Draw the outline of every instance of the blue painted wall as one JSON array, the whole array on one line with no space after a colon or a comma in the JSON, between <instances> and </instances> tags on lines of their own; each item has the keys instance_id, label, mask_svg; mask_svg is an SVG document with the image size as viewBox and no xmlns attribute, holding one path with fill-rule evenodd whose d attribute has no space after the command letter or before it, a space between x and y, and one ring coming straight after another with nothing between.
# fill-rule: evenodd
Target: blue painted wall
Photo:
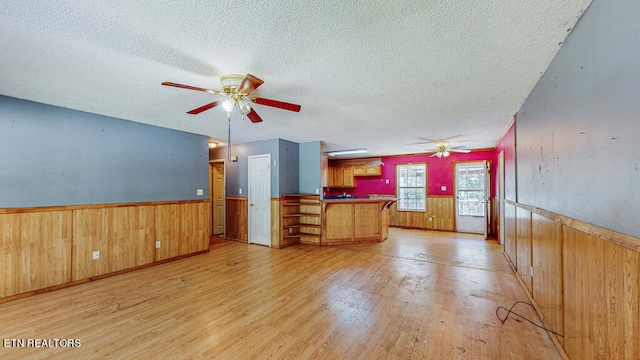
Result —
<instances>
[{"instance_id":1,"label":"blue painted wall","mask_svg":"<svg viewBox=\"0 0 640 360\"><path fill-rule=\"evenodd\" d=\"M64 108L7 97L0 95L0 208L9 208L162 201L208 199L208 137ZM204 195L196 196L196 189L204 189Z\"/></svg>"},{"instance_id":2,"label":"blue painted wall","mask_svg":"<svg viewBox=\"0 0 640 360\"><path fill-rule=\"evenodd\" d=\"M235 144L231 144L231 154L239 159L235 162L226 161L226 196L235 197L247 197L248 193L248 157L254 155L270 154L272 160L278 157L279 149L278 138L272 140L268 140L249 143ZM272 168L271 175L271 197L277 197L279 182L279 173ZM214 149L210 154L210 159L223 159L227 160L227 146Z\"/></svg>"},{"instance_id":3,"label":"blue painted wall","mask_svg":"<svg viewBox=\"0 0 640 360\"><path fill-rule=\"evenodd\" d=\"M316 189L318 192L322 191L321 182L321 142L315 142L299 143L299 192L306 194L316 194Z\"/></svg>"},{"instance_id":4,"label":"blue painted wall","mask_svg":"<svg viewBox=\"0 0 640 360\"><path fill-rule=\"evenodd\" d=\"M637 18L640 13L640 2L633 0L608 1L594 0L579 21L518 113L516 124L517 162L517 200L522 203L558 213L569 217L635 237L640 237L640 201L640 80L640 22Z\"/></svg>"},{"instance_id":5,"label":"blue painted wall","mask_svg":"<svg viewBox=\"0 0 640 360\"><path fill-rule=\"evenodd\" d=\"M279 157L276 168L279 173L279 192L278 196L282 197L282 194L297 193L299 192L299 144L285 140L279 139Z\"/></svg>"},{"instance_id":6,"label":"blue painted wall","mask_svg":"<svg viewBox=\"0 0 640 360\"><path fill-rule=\"evenodd\" d=\"M272 139L258 142L236 144L232 144L231 149L231 156L237 156L237 161L233 162L228 162L228 148L224 147L216 148L211 151L209 156L211 160L221 159L225 159L226 173L226 196L237 197L247 197L248 185L248 157L255 155L270 154L271 158L271 197L276 198L280 197L284 194L298 192L299 178L299 144L285 140L279 139Z\"/></svg>"}]
</instances>

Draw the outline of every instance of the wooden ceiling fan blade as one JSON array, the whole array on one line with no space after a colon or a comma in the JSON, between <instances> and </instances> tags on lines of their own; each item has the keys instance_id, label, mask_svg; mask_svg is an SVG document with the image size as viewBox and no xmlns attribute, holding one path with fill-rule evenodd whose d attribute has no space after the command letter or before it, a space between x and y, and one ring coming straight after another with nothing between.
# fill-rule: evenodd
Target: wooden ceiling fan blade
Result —
<instances>
[{"instance_id":1,"label":"wooden ceiling fan blade","mask_svg":"<svg viewBox=\"0 0 640 360\"><path fill-rule=\"evenodd\" d=\"M251 110L247 115L248 118L254 123L262 122L263 121L260 116L256 113L254 109L251 109Z\"/></svg>"},{"instance_id":2,"label":"wooden ceiling fan blade","mask_svg":"<svg viewBox=\"0 0 640 360\"><path fill-rule=\"evenodd\" d=\"M247 74L243 80L242 80L237 89L238 92L245 95L248 95L265 82L251 74Z\"/></svg>"},{"instance_id":3,"label":"wooden ceiling fan blade","mask_svg":"<svg viewBox=\"0 0 640 360\"><path fill-rule=\"evenodd\" d=\"M181 88L186 89L204 92L221 95L226 95L224 92L220 91L203 88L196 87L188 85L181 84L170 82L163 82L162 85Z\"/></svg>"},{"instance_id":4,"label":"wooden ceiling fan blade","mask_svg":"<svg viewBox=\"0 0 640 360\"><path fill-rule=\"evenodd\" d=\"M215 101L213 102L200 107L187 112L189 114L198 114L202 112L212 108L216 106L221 102L219 101Z\"/></svg>"},{"instance_id":5,"label":"wooden ceiling fan blade","mask_svg":"<svg viewBox=\"0 0 640 360\"><path fill-rule=\"evenodd\" d=\"M252 101L257 104L269 106L278 108L291 111L298 112L301 110L301 106L296 104L288 103L269 99L261 98L254 98Z\"/></svg>"}]
</instances>

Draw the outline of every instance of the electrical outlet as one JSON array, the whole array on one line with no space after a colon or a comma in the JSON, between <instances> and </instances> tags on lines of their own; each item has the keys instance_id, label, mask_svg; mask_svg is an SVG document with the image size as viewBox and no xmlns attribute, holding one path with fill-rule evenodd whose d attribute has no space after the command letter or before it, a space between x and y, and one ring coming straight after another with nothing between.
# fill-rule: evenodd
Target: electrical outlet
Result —
<instances>
[{"instance_id":1,"label":"electrical outlet","mask_svg":"<svg viewBox=\"0 0 640 360\"><path fill-rule=\"evenodd\" d=\"M204 194L203 189L197 189L197 196L203 196Z\"/></svg>"},{"instance_id":2,"label":"electrical outlet","mask_svg":"<svg viewBox=\"0 0 640 360\"><path fill-rule=\"evenodd\" d=\"M92 259L95 260L99 259L100 257L100 251L93 251L92 255Z\"/></svg>"},{"instance_id":3,"label":"electrical outlet","mask_svg":"<svg viewBox=\"0 0 640 360\"><path fill-rule=\"evenodd\" d=\"M242 194L242 188L239 188L239 194Z\"/></svg>"},{"instance_id":4,"label":"electrical outlet","mask_svg":"<svg viewBox=\"0 0 640 360\"><path fill-rule=\"evenodd\" d=\"M531 265L530 269L530 273L531 275L529 276L533 277L533 268Z\"/></svg>"},{"instance_id":5,"label":"electrical outlet","mask_svg":"<svg viewBox=\"0 0 640 360\"><path fill-rule=\"evenodd\" d=\"M431 218L430 216L428 219L429 222L432 222L433 220L432 216Z\"/></svg>"},{"instance_id":6,"label":"electrical outlet","mask_svg":"<svg viewBox=\"0 0 640 360\"><path fill-rule=\"evenodd\" d=\"M319 190L317 187L315 190L315 194L319 194Z\"/></svg>"},{"instance_id":7,"label":"electrical outlet","mask_svg":"<svg viewBox=\"0 0 640 360\"><path fill-rule=\"evenodd\" d=\"M161 247L161 243L160 241L156 241L155 244L155 248L158 249Z\"/></svg>"},{"instance_id":8,"label":"electrical outlet","mask_svg":"<svg viewBox=\"0 0 640 360\"><path fill-rule=\"evenodd\" d=\"M289 229L289 233L291 234L292 233L292 229L290 227Z\"/></svg>"}]
</instances>

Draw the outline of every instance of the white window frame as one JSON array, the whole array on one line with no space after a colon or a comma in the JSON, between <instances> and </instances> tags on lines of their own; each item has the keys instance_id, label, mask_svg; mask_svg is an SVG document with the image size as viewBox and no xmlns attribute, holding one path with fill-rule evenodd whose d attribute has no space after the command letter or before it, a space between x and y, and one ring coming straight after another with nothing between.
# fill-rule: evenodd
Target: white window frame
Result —
<instances>
[{"instance_id":1,"label":"white window frame","mask_svg":"<svg viewBox=\"0 0 640 360\"><path fill-rule=\"evenodd\" d=\"M427 183L428 175L428 167L427 163L412 163L408 164L396 164L396 196L398 197L397 206L397 211L420 212L426 212ZM400 180L403 169L407 169L411 167L422 167L424 170L424 177L422 181L423 185L421 186L401 186L401 182ZM424 196L422 199L422 207L403 207L402 205L404 202L402 198L403 191L400 191L403 189L422 189L422 193Z\"/></svg>"}]
</instances>

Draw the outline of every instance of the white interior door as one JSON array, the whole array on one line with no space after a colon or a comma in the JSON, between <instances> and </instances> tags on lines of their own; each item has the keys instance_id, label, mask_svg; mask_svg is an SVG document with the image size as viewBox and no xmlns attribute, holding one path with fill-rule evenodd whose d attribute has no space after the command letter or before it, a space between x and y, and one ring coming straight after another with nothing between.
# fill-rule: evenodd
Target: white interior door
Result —
<instances>
[{"instance_id":1,"label":"white interior door","mask_svg":"<svg viewBox=\"0 0 640 360\"><path fill-rule=\"evenodd\" d=\"M486 222L485 218L486 212L485 199L486 179L486 161L475 161L477 162L456 163L455 167L456 205L456 231L461 232L484 234L486 230Z\"/></svg>"},{"instance_id":2,"label":"white interior door","mask_svg":"<svg viewBox=\"0 0 640 360\"><path fill-rule=\"evenodd\" d=\"M248 215L249 227L248 242L251 243L270 246L270 225L271 221L270 206L271 186L270 182L271 176L270 161L270 154L263 154L265 155L248 156L248 175L249 179L248 190Z\"/></svg>"}]
</instances>

